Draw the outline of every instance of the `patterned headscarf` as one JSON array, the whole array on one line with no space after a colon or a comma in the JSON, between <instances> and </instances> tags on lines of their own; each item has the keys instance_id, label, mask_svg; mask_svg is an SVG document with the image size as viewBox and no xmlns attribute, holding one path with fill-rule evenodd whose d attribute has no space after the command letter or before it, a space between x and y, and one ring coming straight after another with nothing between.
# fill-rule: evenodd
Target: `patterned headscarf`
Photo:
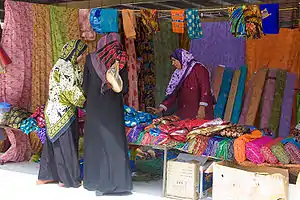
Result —
<instances>
[{"instance_id":1,"label":"patterned headscarf","mask_svg":"<svg viewBox=\"0 0 300 200\"><path fill-rule=\"evenodd\" d=\"M189 75L193 68L198 62L196 61L191 53L183 49L177 49L172 53L171 57L177 60L181 63L182 68L180 69L176 69L172 75L171 79L166 90L166 95L167 97L173 93L177 88L179 88L187 76Z\"/></svg>"},{"instance_id":2,"label":"patterned headscarf","mask_svg":"<svg viewBox=\"0 0 300 200\"><path fill-rule=\"evenodd\" d=\"M61 53L59 57L60 58L66 61L70 61L73 65L76 65L77 61L77 58L82 55L87 48L87 46L83 41L79 40L72 40L68 42L62 47Z\"/></svg>"}]
</instances>

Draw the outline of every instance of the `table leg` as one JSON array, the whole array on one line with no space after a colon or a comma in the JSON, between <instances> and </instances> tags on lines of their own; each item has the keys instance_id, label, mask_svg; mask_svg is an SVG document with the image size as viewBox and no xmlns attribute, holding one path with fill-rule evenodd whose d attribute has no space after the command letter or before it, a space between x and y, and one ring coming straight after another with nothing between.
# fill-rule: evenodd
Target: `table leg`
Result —
<instances>
[{"instance_id":1,"label":"table leg","mask_svg":"<svg viewBox=\"0 0 300 200\"><path fill-rule=\"evenodd\" d=\"M166 177L167 173L167 155L168 151L167 147L164 147L164 153L163 168L163 183L161 184L163 184L162 188L163 187L162 192L163 198L165 195L166 185L166 181L167 175Z\"/></svg>"}]
</instances>

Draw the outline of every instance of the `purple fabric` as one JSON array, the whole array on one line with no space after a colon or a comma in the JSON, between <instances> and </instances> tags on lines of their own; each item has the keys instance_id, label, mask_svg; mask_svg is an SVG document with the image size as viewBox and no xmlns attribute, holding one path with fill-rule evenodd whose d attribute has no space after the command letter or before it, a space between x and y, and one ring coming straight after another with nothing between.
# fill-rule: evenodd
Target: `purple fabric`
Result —
<instances>
[{"instance_id":1,"label":"purple fabric","mask_svg":"<svg viewBox=\"0 0 300 200\"><path fill-rule=\"evenodd\" d=\"M171 57L177 60L181 63L182 68L180 69L176 69L173 73L172 75L169 83L166 90L166 96L168 96L172 94L185 79L190 73L197 62L194 59L193 55L187 51L183 49L176 49L175 52L172 53Z\"/></svg>"},{"instance_id":2,"label":"purple fabric","mask_svg":"<svg viewBox=\"0 0 300 200\"><path fill-rule=\"evenodd\" d=\"M37 132L37 134L39 138L43 145L45 143L46 139L46 128L42 128L38 130L40 131Z\"/></svg>"},{"instance_id":3,"label":"purple fabric","mask_svg":"<svg viewBox=\"0 0 300 200\"><path fill-rule=\"evenodd\" d=\"M294 90L296 79L296 74L292 73L287 73L285 89L284 90L284 95L281 108L281 115L279 129L279 137L286 137L289 135L290 131L291 121L293 104L294 96Z\"/></svg>"},{"instance_id":4,"label":"purple fabric","mask_svg":"<svg viewBox=\"0 0 300 200\"><path fill-rule=\"evenodd\" d=\"M98 50L99 50L104 47L104 46L110 42L115 41L115 40L120 41L120 35L116 33L110 33L102 37L101 38L98 42L97 47L97 51L95 52L94 52L90 54L92 63L95 70L97 74L101 80L101 92L103 92L103 86L105 85L106 81L106 76L105 76L107 69L104 63L99 63L97 59L96 60L96 55Z\"/></svg>"},{"instance_id":5,"label":"purple fabric","mask_svg":"<svg viewBox=\"0 0 300 200\"><path fill-rule=\"evenodd\" d=\"M246 116L248 111L249 106L252 94L254 81L254 76L252 76L248 83L248 89L245 99L244 97L244 102L242 110L239 121L239 124L244 125L246 120Z\"/></svg>"},{"instance_id":6,"label":"purple fabric","mask_svg":"<svg viewBox=\"0 0 300 200\"><path fill-rule=\"evenodd\" d=\"M233 36L230 32L230 24L227 22L216 22L212 23L208 22L206 23L202 23L203 33L203 38L191 41L191 47L190 52L194 55L195 59L199 61L212 70L213 67L217 67L219 65L224 65L231 68L236 69L245 64L245 38L237 38Z\"/></svg>"},{"instance_id":7,"label":"purple fabric","mask_svg":"<svg viewBox=\"0 0 300 200\"><path fill-rule=\"evenodd\" d=\"M260 124L260 128L262 129L269 128L269 122L271 114L275 91L276 85L276 77L277 69L270 69L269 68L267 81L264 87L263 98L262 103L262 107Z\"/></svg>"},{"instance_id":8,"label":"purple fabric","mask_svg":"<svg viewBox=\"0 0 300 200\"><path fill-rule=\"evenodd\" d=\"M140 134L144 129L147 126L143 125L138 125L136 126L130 130L130 132L127 137L128 141L128 143L135 143L137 140Z\"/></svg>"}]
</instances>

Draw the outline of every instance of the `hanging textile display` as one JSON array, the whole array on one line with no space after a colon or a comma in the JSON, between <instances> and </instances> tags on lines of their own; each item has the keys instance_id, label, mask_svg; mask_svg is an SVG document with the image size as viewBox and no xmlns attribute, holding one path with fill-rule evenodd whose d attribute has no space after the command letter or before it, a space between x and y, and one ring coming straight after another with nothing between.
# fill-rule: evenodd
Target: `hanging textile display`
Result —
<instances>
[{"instance_id":1,"label":"hanging textile display","mask_svg":"<svg viewBox=\"0 0 300 200\"><path fill-rule=\"evenodd\" d=\"M230 121L233 123L238 123L238 122L240 115L242 107L244 93L246 80L247 76L247 68L244 64L240 69L241 72L238 84L238 86L234 102L234 104L232 112L231 119Z\"/></svg>"},{"instance_id":2,"label":"hanging textile display","mask_svg":"<svg viewBox=\"0 0 300 200\"><path fill-rule=\"evenodd\" d=\"M214 110L214 117L223 119L225 111L228 98L229 93L230 91L231 83L233 75L233 70L229 68L225 68L223 75L221 87L218 99L217 98L217 103Z\"/></svg>"},{"instance_id":3,"label":"hanging textile display","mask_svg":"<svg viewBox=\"0 0 300 200\"><path fill-rule=\"evenodd\" d=\"M245 64L245 38L237 38L233 37L231 33L228 31L230 28L230 24L227 22L218 22L210 23L202 23L203 33L203 38L196 40L191 40L191 51L195 58L197 60L202 63L207 67L212 68L221 65L235 69Z\"/></svg>"},{"instance_id":4,"label":"hanging textile display","mask_svg":"<svg viewBox=\"0 0 300 200\"><path fill-rule=\"evenodd\" d=\"M1 45L0 46L0 74L3 73L7 72L5 70L5 68L6 66L12 63L11 59L9 57Z\"/></svg>"},{"instance_id":5,"label":"hanging textile display","mask_svg":"<svg viewBox=\"0 0 300 200\"><path fill-rule=\"evenodd\" d=\"M156 76L155 89L155 100L156 104L160 104L165 98L165 92L170 79L174 69L169 58L175 49L177 49L179 45L178 40L178 36L177 34L172 32L171 26L173 26L168 22L170 21L161 21L160 24L160 32L159 32L153 36L153 40L154 56Z\"/></svg>"},{"instance_id":6,"label":"hanging textile display","mask_svg":"<svg viewBox=\"0 0 300 200\"><path fill-rule=\"evenodd\" d=\"M118 11L115 9L106 8L106 9L97 8L93 8L90 12L90 23L92 27L95 32L101 34L113 32L119 32L118 23L119 20L118 15Z\"/></svg>"},{"instance_id":7,"label":"hanging textile display","mask_svg":"<svg viewBox=\"0 0 300 200\"><path fill-rule=\"evenodd\" d=\"M260 123L260 129L270 128L269 127L269 120L271 115L272 107L274 99L275 89L276 83L276 79L277 69L269 69L268 72L266 79L266 82L264 88L263 95L261 103Z\"/></svg>"},{"instance_id":8,"label":"hanging textile display","mask_svg":"<svg viewBox=\"0 0 300 200\"><path fill-rule=\"evenodd\" d=\"M146 9L148 10L142 10L140 11L141 17L141 21L144 25L147 31L146 33L149 35L154 34L158 32L159 32L158 15L157 10L152 10Z\"/></svg>"},{"instance_id":9,"label":"hanging textile display","mask_svg":"<svg viewBox=\"0 0 300 200\"><path fill-rule=\"evenodd\" d=\"M191 40L188 36L188 32L187 31L185 27L184 32L183 34L179 34L179 48L181 48L185 50L190 51L190 46Z\"/></svg>"},{"instance_id":10,"label":"hanging textile display","mask_svg":"<svg viewBox=\"0 0 300 200\"><path fill-rule=\"evenodd\" d=\"M203 37L202 24L201 26L200 17L197 9L187 9L185 12L186 16L186 20L188 33L189 38L194 39L199 39Z\"/></svg>"},{"instance_id":11,"label":"hanging textile display","mask_svg":"<svg viewBox=\"0 0 300 200\"><path fill-rule=\"evenodd\" d=\"M214 69L213 78L213 92L215 99L216 100L217 100L220 92L222 81L224 70L225 67L223 66L219 66Z\"/></svg>"},{"instance_id":12,"label":"hanging textile display","mask_svg":"<svg viewBox=\"0 0 300 200\"><path fill-rule=\"evenodd\" d=\"M136 32L135 30L137 26L136 23L136 17L134 11L134 10L123 9L122 11L123 27L126 38L131 39L135 39L136 37Z\"/></svg>"},{"instance_id":13,"label":"hanging textile display","mask_svg":"<svg viewBox=\"0 0 300 200\"><path fill-rule=\"evenodd\" d=\"M139 64L137 60L135 46L134 39L125 39L125 44L126 50L128 57L127 65L128 75L129 88L128 97L128 106L132 107L136 110L140 109L139 108L138 93L138 72Z\"/></svg>"},{"instance_id":14,"label":"hanging textile display","mask_svg":"<svg viewBox=\"0 0 300 200\"><path fill-rule=\"evenodd\" d=\"M224 118L225 121L230 121L232 113L235 100L236 95L237 93L238 85L241 73L241 71L239 70L235 70L233 76L231 84L231 86L225 111Z\"/></svg>"},{"instance_id":15,"label":"hanging textile display","mask_svg":"<svg viewBox=\"0 0 300 200\"><path fill-rule=\"evenodd\" d=\"M263 32L266 34L278 34L279 32L280 27L279 24L279 4L262 4L261 3L260 8L262 14L262 18Z\"/></svg>"},{"instance_id":16,"label":"hanging textile display","mask_svg":"<svg viewBox=\"0 0 300 200\"><path fill-rule=\"evenodd\" d=\"M89 17L90 13L90 9L79 9L79 22L81 37L86 41L94 41L96 38L96 34L93 30L90 23Z\"/></svg>"},{"instance_id":17,"label":"hanging textile display","mask_svg":"<svg viewBox=\"0 0 300 200\"><path fill-rule=\"evenodd\" d=\"M236 7L231 7L228 9L229 17L229 22L231 23L231 27L230 30L233 36L238 37L245 37L246 35L246 25L244 17L244 8L243 6L240 6Z\"/></svg>"},{"instance_id":18,"label":"hanging textile display","mask_svg":"<svg viewBox=\"0 0 300 200\"><path fill-rule=\"evenodd\" d=\"M245 119L245 124L248 125L254 125L259 108L259 107L261 100L262 94L264 87L266 76L268 70L264 68L261 68L257 73L255 77L255 79L253 83L252 95L251 96L249 105L247 113Z\"/></svg>"},{"instance_id":19,"label":"hanging textile display","mask_svg":"<svg viewBox=\"0 0 300 200\"><path fill-rule=\"evenodd\" d=\"M7 0L4 4L5 8L5 12L4 29L2 35L2 46L5 51L12 61L12 64L7 65L5 74L0 74L0 101L9 103L12 105L17 105L21 107L29 109L31 101L31 70L32 48L32 21L33 23L32 14L32 4L21 2L16 2Z\"/></svg>"},{"instance_id":20,"label":"hanging textile display","mask_svg":"<svg viewBox=\"0 0 300 200\"><path fill-rule=\"evenodd\" d=\"M281 109L282 104L284 95L284 91L286 82L286 72L282 70L278 70L277 72L276 79L276 86L273 104L272 107L272 114L270 118L269 125L270 130L274 133L277 138L278 136L278 130L280 121Z\"/></svg>"},{"instance_id":21,"label":"hanging textile display","mask_svg":"<svg viewBox=\"0 0 300 200\"><path fill-rule=\"evenodd\" d=\"M154 97L155 91L154 92L156 80L154 61L154 56L153 43L151 35L148 34L148 30L146 26L142 23L142 19L140 18L138 19L137 28L137 32L136 47L137 55L140 59L141 63L140 70L138 74L139 101L140 109L142 111L143 111L148 107L155 107L155 95Z\"/></svg>"},{"instance_id":22,"label":"hanging textile display","mask_svg":"<svg viewBox=\"0 0 300 200\"><path fill-rule=\"evenodd\" d=\"M293 103L294 97L294 91L296 80L297 78L295 74L291 73L287 73L286 78L285 88L284 91L283 100L281 106L281 112L279 128L279 137L288 137L290 132L291 123Z\"/></svg>"},{"instance_id":23,"label":"hanging textile display","mask_svg":"<svg viewBox=\"0 0 300 200\"><path fill-rule=\"evenodd\" d=\"M48 86L49 88L48 80L49 72L51 71L52 63L52 50L51 41L50 18L50 11L49 6L45 5L37 4L33 4L33 19L34 17L33 25L34 29L33 30L33 46L32 69L32 78L31 82L32 86L32 94L31 111L34 111L38 106L46 103L48 96Z\"/></svg>"},{"instance_id":24,"label":"hanging textile display","mask_svg":"<svg viewBox=\"0 0 300 200\"><path fill-rule=\"evenodd\" d=\"M172 24L172 30L174 33L178 33L183 34L185 30L184 31L185 25L185 10L171 10Z\"/></svg>"},{"instance_id":25,"label":"hanging textile display","mask_svg":"<svg viewBox=\"0 0 300 200\"><path fill-rule=\"evenodd\" d=\"M299 124L300 122L300 93L297 93L296 98L296 124Z\"/></svg>"}]
</instances>

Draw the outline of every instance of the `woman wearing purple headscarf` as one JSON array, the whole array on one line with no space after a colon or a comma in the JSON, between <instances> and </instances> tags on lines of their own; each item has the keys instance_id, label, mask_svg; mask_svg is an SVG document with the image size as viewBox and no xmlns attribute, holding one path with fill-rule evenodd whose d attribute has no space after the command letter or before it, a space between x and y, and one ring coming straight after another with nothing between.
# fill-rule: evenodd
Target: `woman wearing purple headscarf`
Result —
<instances>
[{"instance_id":1,"label":"woman wearing purple headscarf","mask_svg":"<svg viewBox=\"0 0 300 200\"><path fill-rule=\"evenodd\" d=\"M193 119L195 118L213 120L213 108L214 98L211 91L210 82L210 75L208 70L200 63L195 60L192 54L187 51L183 49L178 49L171 54L172 64L176 69L173 74L166 90L166 97L164 101L160 104L159 108L153 109L156 114L167 111L173 107L177 102L177 107L176 114L182 119Z\"/></svg>"},{"instance_id":2,"label":"woman wearing purple headscarf","mask_svg":"<svg viewBox=\"0 0 300 200\"><path fill-rule=\"evenodd\" d=\"M132 190L132 183L131 174L129 166L128 147L125 131L123 104L123 95L128 92L128 73L125 67L126 61L126 56L120 43L120 36L116 33L111 33L102 37L99 41L97 47L97 51L87 56L84 72L83 88L87 98L86 107L86 119L84 129L84 179L83 184L85 189L92 191L96 191L96 196L120 193L126 194ZM113 91L107 81L105 75L107 71L115 61L119 61L120 65L120 75L123 81L123 91L119 93Z\"/></svg>"}]
</instances>

